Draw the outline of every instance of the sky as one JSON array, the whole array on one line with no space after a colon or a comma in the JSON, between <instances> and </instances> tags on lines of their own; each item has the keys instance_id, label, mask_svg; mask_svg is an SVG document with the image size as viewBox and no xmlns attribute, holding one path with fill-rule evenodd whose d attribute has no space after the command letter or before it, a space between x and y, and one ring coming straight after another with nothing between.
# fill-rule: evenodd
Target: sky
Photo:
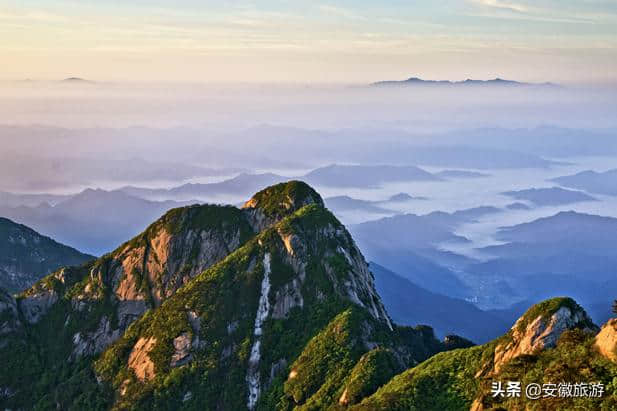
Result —
<instances>
[{"instance_id":1,"label":"sky","mask_svg":"<svg viewBox=\"0 0 617 411\"><path fill-rule=\"evenodd\" d=\"M549 81L579 83L617 83L617 0L329 0L212 1L208 0L0 0L0 80L57 79L74 76L103 81L169 81L217 83L237 82L258 83L357 83L417 76L429 79L508 78L525 81Z\"/></svg>"}]
</instances>

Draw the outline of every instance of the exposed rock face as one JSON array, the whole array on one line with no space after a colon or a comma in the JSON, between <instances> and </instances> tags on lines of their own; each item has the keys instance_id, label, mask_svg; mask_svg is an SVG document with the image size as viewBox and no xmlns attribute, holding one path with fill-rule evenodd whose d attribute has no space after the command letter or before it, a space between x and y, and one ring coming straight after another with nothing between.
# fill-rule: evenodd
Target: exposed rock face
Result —
<instances>
[{"instance_id":1,"label":"exposed rock face","mask_svg":"<svg viewBox=\"0 0 617 411\"><path fill-rule=\"evenodd\" d=\"M118 329L113 330L110 321L107 317L103 317L100 322L98 328L94 331L84 335L80 332L76 333L73 337L74 348L72 353L70 359L74 360L85 355L94 355L101 352L110 344L118 339L121 335Z\"/></svg>"},{"instance_id":2,"label":"exposed rock face","mask_svg":"<svg viewBox=\"0 0 617 411\"><path fill-rule=\"evenodd\" d=\"M304 304L304 299L301 291L301 287L305 280L306 276L306 263L301 259L306 256L306 251L300 238L296 235L283 233L279 231L278 233L285 247L284 262L290 266L297 274L291 281L275 292L274 300L274 304L272 308L272 318L277 319L281 319L286 317L291 309L295 307L302 307Z\"/></svg>"},{"instance_id":3,"label":"exposed rock face","mask_svg":"<svg viewBox=\"0 0 617 411\"><path fill-rule=\"evenodd\" d=\"M547 310L535 309L541 305L533 307L522 317L513 326L506 341L500 344L495 348L494 361L494 371L499 372L502 366L512 359L524 354L532 354L546 348L554 347L561 334L568 330L578 328L591 332L598 331L596 327L583 309L572 300L568 298L549 300L543 304L549 305L553 308Z\"/></svg>"},{"instance_id":4,"label":"exposed rock face","mask_svg":"<svg viewBox=\"0 0 617 411\"><path fill-rule=\"evenodd\" d=\"M470 411L482 411L485 409L481 398L475 398L470 408Z\"/></svg>"},{"instance_id":5,"label":"exposed rock face","mask_svg":"<svg viewBox=\"0 0 617 411\"><path fill-rule=\"evenodd\" d=\"M176 233L170 232L171 228L161 227L149 236L143 236L137 247L133 244L128 244L115 256L107 272L110 281L113 285L116 298L120 301L148 301L148 305L159 306L162 301L175 293L179 287L239 247L241 243L242 231L240 227L234 228L230 226L226 229L218 230L210 227L190 229ZM189 208L180 219L187 220L196 212ZM182 225L183 221L175 222Z\"/></svg>"},{"instance_id":6,"label":"exposed rock face","mask_svg":"<svg viewBox=\"0 0 617 411\"><path fill-rule=\"evenodd\" d=\"M188 363L191 359L190 348L191 350L192 344L191 335L188 333L183 333L177 337L173 340L174 352L171 358L170 367L177 367Z\"/></svg>"},{"instance_id":7,"label":"exposed rock face","mask_svg":"<svg viewBox=\"0 0 617 411\"><path fill-rule=\"evenodd\" d=\"M455 335L447 335L443 341L444 346L446 350L450 350L462 348L466 348L474 346L474 343L462 337Z\"/></svg>"},{"instance_id":8,"label":"exposed rock face","mask_svg":"<svg viewBox=\"0 0 617 411\"><path fill-rule=\"evenodd\" d=\"M346 388L339 399L339 401L338 401L340 405L345 406L349 405L348 390L347 388Z\"/></svg>"},{"instance_id":9,"label":"exposed rock face","mask_svg":"<svg viewBox=\"0 0 617 411\"><path fill-rule=\"evenodd\" d=\"M387 314L382 302L375 288L373 275L370 271L367 263L356 245L349 234L345 233L348 241L347 248L339 247L338 250L345 258L350 267L349 276L344 284L350 298L358 304L367 308L376 319L384 320L390 329L393 329L390 319ZM348 248L352 251L347 251Z\"/></svg>"},{"instance_id":10,"label":"exposed rock face","mask_svg":"<svg viewBox=\"0 0 617 411\"><path fill-rule=\"evenodd\" d=\"M0 337L15 331L21 326L21 322L19 321L17 305L15 299L0 287ZM2 346L2 342L0 340L0 346Z\"/></svg>"},{"instance_id":11,"label":"exposed rock face","mask_svg":"<svg viewBox=\"0 0 617 411\"><path fill-rule=\"evenodd\" d=\"M193 206L171 211L135 239L122 246L111 255L100 259L94 264L89 273L90 281L78 295L73 298L73 306L81 310L88 301L99 301L107 297L100 292L104 285L109 285L113 294L109 297L114 304L118 320L118 328L113 330L103 328L98 332L80 336L79 341L74 352L76 358L80 356L98 352L117 339L131 323L142 316L148 308L159 306L167 298L174 294L180 287L239 247L250 228L247 222L241 221L235 225L224 220L199 224L200 219L220 211L230 213L232 218L234 212L225 207L209 206ZM240 210L236 210L234 215L241 216Z\"/></svg>"},{"instance_id":12,"label":"exposed rock face","mask_svg":"<svg viewBox=\"0 0 617 411\"><path fill-rule=\"evenodd\" d=\"M299 233L288 234L278 229L278 234L284 246L282 253L285 263L292 267L296 274L293 279L275 292L272 317L276 319L285 318L291 309L295 307L303 307L304 299L301 289L306 277L307 258L322 243L339 244L336 249L324 250L324 265L331 282L336 285L336 289L339 293L355 303L365 308L377 319L385 321L392 330L392 325L374 285L374 279L364 258L347 230L339 226L329 225L319 230L314 238L304 237Z\"/></svg>"},{"instance_id":13,"label":"exposed rock face","mask_svg":"<svg viewBox=\"0 0 617 411\"><path fill-rule=\"evenodd\" d=\"M611 319L603 326L601 330L595 338L594 345L598 351L604 356L614 362L617 362L617 319Z\"/></svg>"},{"instance_id":14,"label":"exposed rock face","mask_svg":"<svg viewBox=\"0 0 617 411\"><path fill-rule=\"evenodd\" d=\"M35 324L39 322L47 312L58 300L58 294L53 290L49 290L26 297L19 302L19 307L26 321L31 324Z\"/></svg>"},{"instance_id":15,"label":"exposed rock face","mask_svg":"<svg viewBox=\"0 0 617 411\"><path fill-rule=\"evenodd\" d=\"M152 379L155 375L155 367L153 362L148 355L156 343L156 338L151 337L149 338L140 338L133 348L129 356L128 362L128 366L135 374L140 381L146 381Z\"/></svg>"}]
</instances>

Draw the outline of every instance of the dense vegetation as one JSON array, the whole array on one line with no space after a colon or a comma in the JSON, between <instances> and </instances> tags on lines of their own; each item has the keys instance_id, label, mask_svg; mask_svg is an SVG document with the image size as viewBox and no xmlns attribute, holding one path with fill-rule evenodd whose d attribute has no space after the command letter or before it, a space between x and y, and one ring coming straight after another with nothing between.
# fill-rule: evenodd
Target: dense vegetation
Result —
<instances>
[{"instance_id":1,"label":"dense vegetation","mask_svg":"<svg viewBox=\"0 0 617 411\"><path fill-rule=\"evenodd\" d=\"M258 207L267 217L276 218L281 218L287 215L292 211L298 210L304 206L312 203L323 207L323 201L318 193L312 188L303 182L297 181L292 181L285 183L281 183L267 188L257 193L253 196L251 201L253 207Z\"/></svg>"},{"instance_id":2,"label":"dense vegetation","mask_svg":"<svg viewBox=\"0 0 617 411\"><path fill-rule=\"evenodd\" d=\"M289 409L304 403L309 409L337 402L343 388L342 383L368 348L367 343L402 348L402 354L420 361L442 348L430 331L403 329L393 332L343 296L328 273L329 253L348 240L346 232L338 241L326 233L342 227L330 213L316 205L308 205L256 237L218 264L197 277L155 311L151 311L129 328L122 339L105 352L95 365L96 373L117 391L125 392L115 406L145 408L152 407L166 409L186 398L185 407L240 409L246 406L246 376L249 351L254 341L253 324L264 268L262 262L266 253L270 254L272 263L272 296L298 274L284 261L285 247L278 233L299 236L308 260L302 291L304 307L294 307L285 318L267 320L263 327L261 343L261 380L268 389L261 398L259 409ZM138 381L127 366L129 354L139 338L154 338L156 342L149 355L153 362L156 375L151 381ZM174 337L187 333L202 342L189 365L178 368L170 368ZM199 317L199 330L195 330L187 319L190 311ZM290 369L296 370L301 377L284 382ZM335 271L350 269L336 257ZM283 364L276 376L271 372L274 363Z\"/></svg>"},{"instance_id":3,"label":"dense vegetation","mask_svg":"<svg viewBox=\"0 0 617 411\"><path fill-rule=\"evenodd\" d=\"M390 382L360 404L351 409L366 410L375 410L375 409L408 411L439 410L468 410L480 386L474 376L480 366L487 346L482 346L451 351L438 354L419 365L393 378Z\"/></svg>"},{"instance_id":4,"label":"dense vegetation","mask_svg":"<svg viewBox=\"0 0 617 411\"><path fill-rule=\"evenodd\" d=\"M266 410L466 410L475 402L489 409L616 409L617 366L596 352L591 334L577 328L563 333L555 347L518 357L494 372L494 348L514 337L513 331L490 343L474 347L465 339L450 335L443 344L436 340L430 326L400 327L390 323L374 290L371 274L346 228L325 208L318 194L301 182L273 186L257 194L248 211L225 206L195 206L170 211L141 234L104 257L78 267L63 269L41 280L17 298L17 305L22 308L17 318L9 308L0 311L0 326L7 324L16 329L0 336L0 408L21 409L241 410L247 408L249 375L257 378L260 394L255 409ZM182 237L201 230L240 236L240 244L230 253L189 280L157 305L146 299L149 309L129 324L120 324L117 283L131 277L137 290L133 298L148 298L157 282L138 267L116 279L112 274L125 262L120 258L146 260L144 251L162 231ZM492 381L545 382L603 382L607 393L600 399L553 399L532 402L523 398L493 398L489 393ZM572 299L558 297L530 308L516 325L519 332L537 318L547 319L565 306L574 312L582 310ZM86 335L108 329L122 332L98 351L81 356L75 354L76 343ZM27 322L24 303L52 301L41 321ZM277 216L274 223L256 234L249 215L262 205L264 216ZM263 305L268 307L257 332L256 314ZM198 254L183 248L177 252L188 257L188 265ZM3 307L11 307L9 294L0 294Z\"/></svg>"},{"instance_id":5,"label":"dense vegetation","mask_svg":"<svg viewBox=\"0 0 617 411\"><path fill-rule=\"evenodd\" d=\"M493 371L493 360L496 346L512 339L512 331L505 335L485 345L440 353L421 364L397 376L354 409L365 410L381 409L396 410L461 410L470 408L474 400L486 409L505 410L554 410L561 409L608 410L617 408L617 365L598 353L594 346L594 333L576 328L565 332L560 336L555 348L548 348L532 354L518 356L507 363L497 372ZM605 391L601 398L549 398L535 399L527 398L524 393L518 398L494 397L490 394L492 382L520 381L523 388L532 383L541 384L578 383L603 383ZM563 307L569 308L572 312L582 310L571 298L554 298L533 306L521 317L515 328L522 332L530 322L539 317L546 319Z\"/></svg>"}]
</instances>

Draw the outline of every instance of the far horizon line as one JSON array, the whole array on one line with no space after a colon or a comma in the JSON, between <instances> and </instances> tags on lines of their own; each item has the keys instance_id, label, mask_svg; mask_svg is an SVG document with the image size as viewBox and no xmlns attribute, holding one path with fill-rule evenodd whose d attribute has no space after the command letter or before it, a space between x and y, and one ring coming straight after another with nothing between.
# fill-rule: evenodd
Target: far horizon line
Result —
<instances>
[{"instance_id":1,"label":"far horizon line","mask_svg":"<svg viewBox=\"0 0 617 411\"><path fill-rule=\"evenodd\" d=\"M0 78L0 85L33 85L40 84L60 86L64 85L68 88L72 86L117 86L128 85L148 87L148 86L211 87L272 87L295 88L334 88L338 87L355 88L369 88L376 85L411 85L412 80L418 80L418 86L445 85L459 86L468 83L482 83L486 86L502 86L506 84L490 84L497 81L516 83L520 86L552 86L556 89L561 88L617 88L617 79L613 80L578 81L574 80L526 80L498 75L484 78L477 78L466 76L458 78L442 78L422 77L418 75L413 75L372 80L355 81L333 80L329 81L295 80L276 81L272 80L246 80L236 81L232 80L172 79L102 79L94 77L71 76L54 78L47 77L41 78L28 77L19 79L11 78Z\"/></svg>"},{"instance_id":2,"label":"far horizon line","mask_svg":"<svg viewBox=\"0 0 617 411\"><path fill-rule=\"evenodd\" d=\"M210 80L192 79L188 80L162 79L143 80L139 79L104 79L93 77L72 75L65 77L37 77L15 78L0 78L0 82L27 83L40 83L44 82L59 83L93 83L97 84L122 83L145 84L187 84L222 85L233 84L268 85L272 84L291 85L369 85L381 82L402 82L412 80L431 82L442 82L461 83L467 81L508 81L533 84L589 84L612 83L617 84L617 80L579 81L535 80L527 80L500 75L485 77L475 77L465 76L458 78L435 78L414 74L397 78L393 77L386 78L358 81L333 80L329 81L319 80L286 80L282 81L268 80Z\"/></svg>"}]
</instances>

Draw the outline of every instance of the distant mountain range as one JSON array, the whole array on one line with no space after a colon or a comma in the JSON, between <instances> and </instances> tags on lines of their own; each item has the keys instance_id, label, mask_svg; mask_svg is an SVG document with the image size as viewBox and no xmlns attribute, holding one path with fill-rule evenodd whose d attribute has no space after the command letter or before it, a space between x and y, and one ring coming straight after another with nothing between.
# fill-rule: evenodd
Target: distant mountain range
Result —
<instances>
[{"instance_id":1,"label":"distant mountain range","mask_svg":"<svg viewBox=\"0 0 617 411\"><path fill-rule=\"evenodd\" d=\"M320 187L355 188L375 188L387 183L410 181L441 181L444 180L418 167L412 166L366 165L342 165L334 164L313 170L302 176L294 177L310 184ZM118 190L133 196L151 200L172 199L178 200L201 199L209 199L225 195L246 196L262 187L289 180L289 177L271 173L255 174L242 173L230 179L215 183L193 184L186 184L168 189L152 189L130 186L124 187Z\"/></svg>"},{"instance_id":2,"label":"distant mountain range","mask_svg":"<svg viewBox=\"0 0 617 411\"><path fill-rule=\"evenodd\" d=\"M289 180L288 177L271 173L255 174L241 173L235 177L215 183L190 183L167 189L156 189L132 186L128 186L115 190L88 189L72 195L36 194L17 194L0 191L0 215L22 223L73 247L79 247L90 254L99 255L112 249L123 239L136 234L145 228L148 223L171 208L203 202L213 203L242 201L262 187ZM410 181L426 181L439 182L444 180L416 166L367 165L331 165L313 170L300 178L320 187L345 188L378 187L388 183ZM328 205L336 212L364 212L390 215L398 213L390 209L390 203L399 203L424 197L413 197L406 193L399 193L391 198L378 201L359 200L344 196L328 198Z\"/></svg>"},{"instance_id":3,"label":"distant mountain range","mask_svg":"<svg viewBox=\"0 0 617 411\"><path fill-rule=\"evenodd\" d=\"M461 81L437 80L426 80L416 77L412 77L405 80L389 80L372 83L372 86L382 87L399 86L472 86L486 86L509 87L557 87L557 85L549 82L543 83L528 83L498 78L487 80L480 80L468 79Z\"/></svg>"},{"instance_id":4,"label":"distant mountain range","mask_svg":"<svg viewBox=\"0 0 617 411\"><path fill-rule=\"evenodd\" d=\"M64 190L68 187L82 186L83 187L96 186L102 182L111 183L115 185L130 183L143 184L155 182L181 182L192 178L217 177L223 178L237 174L246 170L238 168L217 169L192 165L179 162L154 161L137 158L124 159L120 160L101 157L91 158L87 156L79 158L70 157L61 159L14 156L4 156L0 152L0 159L3 165L3 172L0 176L0 186L6 187L10 191L12 187L18 186L30 192L35 191L41 191L47 188ZM18 167L25 163L29 164L26 171ZM67 144L62 139L58 144Z\"/></svg>"},{"instance_id":5,"label":"distant mountain range","mask_svg":"<svg viewBox=\"0 0 617 411\"><path fill-rule=\"evenodd\" d=\"M61 244L36 232L28 227L14 222L5 218L0 218L0 287L11 292L19 292L29 287L41 278L63 266L79 265L95 258L90 255L84 254L70 247Z\"/></svg>"},{"instance_id":6,"label":"distant mountain range","mask_svg":"<svg viewBox=\"0 0 617 411\"><path fill-rule=\"evenodd\" d=\"M63 79L62 82L77 83L93 83L93 81L84 79L79 77L70 77Z\"/></svg>"},{"instance_id":7,"label":"distant mountain range","mask_svg":"<svg viewBox=\"0 0 617 411\"><path fill-rule=\"evenodd\" d=\"M398 193L384 200L363 200L350 197L345 195L329 197L324 199L326 206L342 221L346 223L351 223L361 221L366 221L369 215L373 215L373 218L381 216L390 216L401 213L396 208L401 206L411 201L417 201L428 200L423 196L413 197L406 193Z\"/></svg>"},{"instance_id":8,"label":"distant mountain range","mask_svg":"<svg viewBox=\"0 0 617 411\"><path fill-rule=\"evenodd\" d=\"M45 204L54 205L62 201L69 199L71 195L40 194L17 194L9 192L0 191L0 207L20 207L18 206L36 207Z\"/></svg>"},{"instance_id":9,"label":"distant mountain range","mask_svg":"<svg viewBox=\"0 0 617 411\"><path fill-rule=\"evenodd\" d=\"M319 186L350 187L355 187L368 188L377 187L389 182L418 181L438 181L442 179L418 167L412 166L401 166L379 165L370 166L350 165L331 165L325 167L319 168L308 173L300 178L311 184Z\"/></svg>"},{"instance_id":10,"label":"distant mountain range","mask_svg":"<svg viewBox=\"0 0 617 411\"><path fill-rule=\"evenodd\" d=\"M405 325L415 325L420 324L431 325L439 337L454 334L459 335L478 343L483 343L504 333L515 318L507 316L502 317L479 309L473 304L463 300L434 293L416 285L410 281L378 264L371 262L370 267L375 277L375 286L382 299L387 310L395 322Z\"/></svg>"},{"instance_id":11,"label":"distant mountain range","mask_svg":"<svg viewBox=\"0 0 617 411\"><path fill-rule=\"evenodd\" d=\"M465 257L452 254L438 249L438 245L443 242L456 243L467 243L469 239L453 233L461 224L471 222L480 217L502 211L493 207L482 207L453 213L435 212L426 215L404 214L349 226L350 230L368 259L403 276L415 284L432 292L459 298L469 297L472 293L455 272L448 267L454 263L461 264L470 263Z\"/></svg>"},{"instance_id":12,"label":"distant mountain range","mask_svg":"<svg viewBox=\"0 0 617 411\"><path fill-rule=\"evenodd\" d=\"M597 201L595 198L583 192L579 191L569 190L557 187L550 188L535 188L516 191L510 191L501 193L516 200L521 200L528 201L538 206L553 206L571 204L580 202Z\"/></svg>"},{"instance_id":13,"label":"distant mountain range","mask_svg":"<svg viewBox=\"0 0 617 411\"><path fill-rule=\"evenodd\" d=\"M444 170L433 174L436 176L446 179L470 179L479 178L490 177L490 174L477 172L473 171L463 170Z\"/></svg>"},{"instance_id":14,"label":"distant mountain range","mask_svg":"<svg viewBox=\"0 0 617 411\"><path fill-rule=\"evenodd\" d=\"M389 215L398 213L394 210L382 207L383 202L379 201L371 201L355 199L348 196L336 196L327 198L324 200L327 207L337 215L341 213L352 211L357 211L365 213Z\"/></svg>"},{"instance_id":15,"label":"distant mountain range","mask_svg":"<svg viewBox=\"0 0 617 411\"><path fill-rule=\"evenodd\" d=\"M465 145L479 148L494 149L522 152L546 158L562 158L588 156L607 156L617 154L616 129L579 129L550 126L539 126L532 128L516 128L510 129L494 127L451 131L439 136L432 136L420 143L427 144L436 141L444 145Z\"/></svg>"},{"instance_id":16,"label":"distant mountain range","mask_svg":"<svg viewBox=\"0 0 617 411\"><path fill-rule=\"evenodd\" d=\"M519 210L517 211L526 210L530 210L531 208L530 206L524 203L520 202L513 202L515 203L508 204L506 207L506 209L511 210Z\"/></svg>"},{"instance_id":17,"label":"distant mountain range","mask_svg":"<svg viewBox=\"0 0 617 411\"><path fill-rule=\"evenodd\" d=\"M583 190L592 193L616 196L617 194L617 169L613 169L601 173L589 170L572 175L556 178L552 180L563 186Z\"/></svg>"},{"instance_id":18,"label":"distant mountain range","mask_svg":"<svg viewBox=\"0 0 617 411\"><path fill-rule=\"evenodd\" d=\"M502 286L491 291L497 300L506 301L529 299L536 301L555 295L572 295L586 306L599 303L606 305L614 298L617 285L617 218L605 217L574 212L561 212L555 215L500 229L494 237L503 244L482 248L481 251L494 257L493 259L466 267L465 271L472 273L482 287L486 288L486 284L492 281L501 282Z\"/></svg>"},{"instance_id":19,"label":"distant mountain range","mask_svg":"<svg viewBox=\"0 0 617 411\"><path fill-rule=\"evenodd\" d=\"M94 255L100 255L114 248L127 238L145 229L148 224L172 208L197 202L153 201L146 200L129 195L120 191L111 191L87 189L60 202L53 207L46 203L36 206L0 207L0 215L26 225L65 244L75 247Z\"/></svg>"},{"instance_id":20,"label":"distant mountain range","mask_svg":"<svg viewBox=\"0 0 617 411\"><path fill-rule=\"evenodd\" d=\"M287 177L282 176L271 173L255 174L242 173L237 176L220 182L210 183L190 183L167 189L153 189L131 186L124 187L116 190L135 197L156 201L173 199L177 200L210 199L220 196L233 195L245 198L252 192L256 192L259 188L288 180Z\"/></svg>"}]
</instances>

